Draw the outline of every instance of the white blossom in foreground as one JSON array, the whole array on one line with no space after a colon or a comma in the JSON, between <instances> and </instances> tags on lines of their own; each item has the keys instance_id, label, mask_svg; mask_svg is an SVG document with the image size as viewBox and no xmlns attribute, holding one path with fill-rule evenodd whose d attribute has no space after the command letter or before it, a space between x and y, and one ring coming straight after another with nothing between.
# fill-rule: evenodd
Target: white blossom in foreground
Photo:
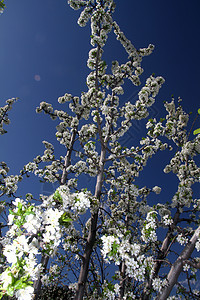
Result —
<instances>
[{"instance_id":1,"label":"white blossom in foreground","mask_svg":"<svg viewBox=\"0 0 200 300\"><path fill-rule=\"evenodd\" d=\"M26 287L25 289L21 289L16 292L15 296L16 296L18 300L30 300L34 299L32 298L33 296L34 288L30 286Z\"/></svg>"},{"instance_id":2,"label":"white blossom in foreground","mask_svg":"<svg viewBox=\"0 0 200 300\"><path fill-rule=\"evenodd\" d=\"M4 271L4 272L0 274L0 281L1 287L3 290L7 290L8 286L12 283L12 278L11 274L9 270L8 270Z\"/></svg>"},{"instance_id":3,"label":"white blossom in foreground","mask_svg":"<svg viewBox=\"0 0 200 300\"><path fill-rule=\"evenodd\" d=\"M13 208L8 218L10 229L7 233L7 237L3 241L4 246L3 250L3 254L6 258L8 264L12 264L1 274L0 281L2 290L3 289L11 291L9 295L14 295L19 299L31 299L33 291L30 279L33 283L38 278L42 266L38 262L38 258L41 253L41 250L45 250L50 256L54 256L61 241L62 235L61 224L68 228L71 224L70 212L72 218L75 217L73 211L77 214L83 214L90 206L90 201L85 192L70 194L68 188L64 186L59 189L40 206L31 205L27 202L17 197L13 203ZM15 290L15 281L19 280L19 273L21 277L20 280L22 288ZM56 201L60 203L60 209L52 207L52 205L56 205ZM26 278L27 283L23 283L24 278ZM69 216L65 215L67 211Z\"/></svg>"}]
</instances>

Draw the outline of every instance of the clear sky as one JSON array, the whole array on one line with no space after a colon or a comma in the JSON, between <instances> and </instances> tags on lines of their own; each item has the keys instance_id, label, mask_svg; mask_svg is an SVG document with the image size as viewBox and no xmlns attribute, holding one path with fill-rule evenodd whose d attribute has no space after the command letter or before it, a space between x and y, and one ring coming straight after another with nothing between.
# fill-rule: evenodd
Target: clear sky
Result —
<instances>
[{"instance_id":1,"label":"clear sky","mask_svg":"<svg viewBox=\"0 0 200 300\"><path fill-rule=\"evenodd\" d=\"M12 174L18 174L21 168L44 150L42 140L46 140L55 144L55 129L56 123L43 114L36 114L35 109L41 101L51 102L54 108L60 108L56 98L68 92L79 96L81 92L87 90L85 82L88 71L86 64L90 43L90 27L80 28L77 24L78 13L69 7L66 0L5 0L6 8L0 19L0 106L4 105L6 98L19 97L19 102L15 104L10 114L11 125L7 126L8 133L1 137L0 160L6 161L10 167ZM152 116L160 117L164 116L163 100L170 101L172 95L183 98L183 105L188 112L193 111L194 116L200 105L199 89L200 73L200 58L199 54L200 38L199 0L188 1L184 0L170 0L166 1L154 0L116 0L117 7L114 17L126 35L137 48L147 47L150 42L156 46L154 53L145 59L143 66L145 71L142 77L143 82L152 73L163 76L166 82L157 97L157 101L151 112ZM126 54L120 44L114 40L114 36L112 33L110 39L105 49L104 58L108 63L118 58L121 63L126 62ZM137 91L134 86L127 85L123 101L133 99ZM133 142L136 135L140 135L143 129L136 122L131 137ZM43 189L40 185L30 185L30 180L25 193ZM154 163L158 164L158 160L154 159ZM56 146L58 150L63 149Z\"/></svg>"}]
</instances>

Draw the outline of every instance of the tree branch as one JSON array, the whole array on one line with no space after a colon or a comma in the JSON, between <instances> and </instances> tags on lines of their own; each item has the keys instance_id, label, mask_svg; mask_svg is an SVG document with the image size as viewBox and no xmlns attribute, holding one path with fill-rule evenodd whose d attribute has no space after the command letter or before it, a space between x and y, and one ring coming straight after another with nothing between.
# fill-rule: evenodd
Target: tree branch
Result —
<instances>
[{"instance_id":1,"label":"tree branch","mask_svg":"<svg viewBox=\"0 0 200 300\"><path fill-rule=\"evenodd\" d=\"M196 242L199 237L200 231L200 225L195 231L192 237L185 247L181 254L180 255L174 263L171 268L168 274L167 279L168 283L159 294L156 300L165 300L170 294L173 288L176 283L181 272L183 268L184 262L189 259L191 255L194 250Z\"/></svg>"}]
</instances>

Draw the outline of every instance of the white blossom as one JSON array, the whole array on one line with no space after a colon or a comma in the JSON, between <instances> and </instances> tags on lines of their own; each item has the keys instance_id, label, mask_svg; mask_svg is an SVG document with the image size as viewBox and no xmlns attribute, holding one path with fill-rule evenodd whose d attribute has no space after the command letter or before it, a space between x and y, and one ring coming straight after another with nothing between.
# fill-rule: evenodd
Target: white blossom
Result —
<instances>
[{"instance_id":1,"label":"white blossom","mask_svg":"<svg viewBox=\"0 0 200 300\"><path fill-rule=\"evenodd\" d=\"M163 224L166 226L172 225L173 223L173 219L168 215L164 215L162 219Z\"/></svg>"},{"instance_id":2,"label":"white blossom","mask_svg":"<svg viewBox=\"0 0 200 300\"><path fill-rule=\"evenodd\" d=\"M177 240L181 245L185 245L188 241L188 238L183 236L184 235L180 234L177 236Z\"/></svg>"},{"instance_id":3,"label":"white blossom","mask_svg":"<svg viewBox=\"0 0 200 300\"><path fill-rule=\"evenodd\" d=\"M34 288L31 286L27 286L26 288L18 290L17 291L15 295L16 296L18 300L31 300L33 296Z\"/></svg>"},{"instance_id":4,"label":"white blossom","mask_svg":"<svg viewBox=\"0 0 200 300\"><path fill-rule=\"evenodd\" d=\"M195 245L196 250L199 252L200 250L200 239L198 239Z\"/></svg>"}]
</instances>

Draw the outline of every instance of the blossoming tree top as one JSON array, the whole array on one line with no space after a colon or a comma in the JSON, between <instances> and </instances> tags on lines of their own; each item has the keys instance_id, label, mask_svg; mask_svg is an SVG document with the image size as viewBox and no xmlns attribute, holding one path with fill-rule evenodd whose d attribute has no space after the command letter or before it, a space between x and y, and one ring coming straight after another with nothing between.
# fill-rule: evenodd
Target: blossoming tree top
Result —
<instances>
[{"instance_id":1,"label":"blossoming tree top","mask_svg":"<svg viewBox=\"0 0 200 300\"><path fill-rule=\"evenodd\" d=\"M79 96L74 96L68 93L58 98L58 102L63 106L63 110L54 110L51 104L42 101L37 110L38 114L43 111L54 120L58 119L56 138L66 150L66 156L57 156L51 143L44 141L45 150L43 155L39 155L31 162L25 165L19 176L8 175L8 166L1 162L1 195L8 195L10 208L6 226L8 229L2 241L2 272L0 276L1 288L1 295L14 296L18 299L40 299L42 293L49 297L48 290L53 286L60 290L64 284L69 297L76 299L150 299L165 299L176 292L187 297L199 298L200 294L198 290L192 288L200 264L196 251L200 251L199 220L200 199L193 199L192 186L200 181L200 170L195 161L195 156L200 153L200 134L191 140L186 128L189 116L180 105L176 105L174 99L164 104L167 112L166 117L160 120L150 119L146 121L146 136L141 138L139 143L128 148L121 145L121 138L131 129L133 120L146 119L158 93L164 81L163 77L151 75L140 90L136 102L129 101L122 105L120 101L125 80L130 80L134 86L140 86L140 77L143 72L142 63L143 58L151 54L154 48L151 44L146 48L136 49L126 37L112 17L115 7L114 0L69 0L69 5L74 9L83 9L77 23L82 27L91 22L91 47L87 64L90 72L87 78L87 90ZM157 186L151 187L145 181L143 186L137 186L137 180L150 158L158 152L173 150L171 159L164 172L173 172L178 180L177 190L172 199L165 203L159 197L162 188ZM40 204L36 204L32 195L28 193L25 200L15 197L18 183L25 176L29 176L30 171L46 182L56 182L60 187L50 196L41 195ZM111 72L108 71L103 50L109 34L113 30L117 39L124 48L128 57L126 62L112 61ZM1 109L1 130L3 134L3 124L8 122L7 109L15 100L11 99L7 106ZM149 200L149 193L155 193L157 204L153 206ZM188 289L181 283L187 279ZM6 201L2 210L7 210ZM82 181L86 185L81 188ZM177 282L181 272L181 280ZM89 185L88 178L92 178Z\"/></svg>"}]
</instances>

